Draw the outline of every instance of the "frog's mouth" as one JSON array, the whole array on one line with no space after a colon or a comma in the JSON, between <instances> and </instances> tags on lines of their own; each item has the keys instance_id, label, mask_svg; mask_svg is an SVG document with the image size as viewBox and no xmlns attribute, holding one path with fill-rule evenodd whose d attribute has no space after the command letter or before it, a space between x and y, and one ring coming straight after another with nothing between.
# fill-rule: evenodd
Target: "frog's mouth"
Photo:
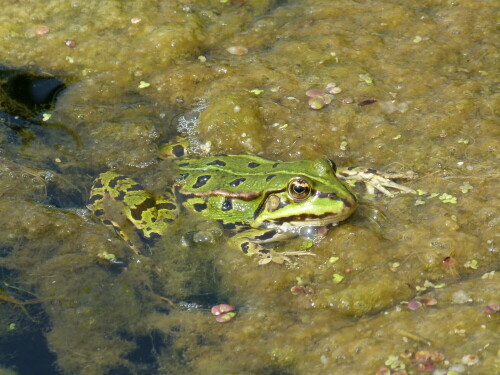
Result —
<instances>
[{"instance_id":1,"label":"frog's mouth","mask_svg":"<svg viewBox=\"0 0 500 375\"><path fill-rule=\"evenodd\" d=\"M298 214L266 220L263 224L268 227L279 227L283 228L288 227L300 228L305 227L325 227L336 224L350 217L355 210L358 204L345 201L345 207L339 212L325 212L321 214L316 214L306 213Z\"/></svg>"},{"instance_id":2,"label":"frog's mouth","mask_svg":"<svg viewBox=\"0 0 500 375\"><path fill-rule=\"evenodd\" d=\"M275 224L280 225L288 224L289 226L304 227L326 226L338 223L348 218L352 214L354 210L349 208L345 208L342 212L338 213L325 213L320 215L308 214L301 214L283 218L278 219Z\"/></svg>"},{"instance_id":3,"label":"frog's mouth","mask_svg":"<svg viewBox=\"0 0 500 375\"><path fill-rule=\"evenodd\" d=\"M340 222L348 218L357 209L357 199L353 194L345 198L341 197L334 193L324 193L317 191L313 191L311 195L313 203L304 201L299 204L290 200L288 196L284 198L279 196L276 192L267 192L265 199L262 200L254 215L254 223L255 227L275 228L279 230L289 231L303 227L317 227L326 226ZM323 204L312 204L319 199L324 200Z\"/></svg>"}]
</instances>

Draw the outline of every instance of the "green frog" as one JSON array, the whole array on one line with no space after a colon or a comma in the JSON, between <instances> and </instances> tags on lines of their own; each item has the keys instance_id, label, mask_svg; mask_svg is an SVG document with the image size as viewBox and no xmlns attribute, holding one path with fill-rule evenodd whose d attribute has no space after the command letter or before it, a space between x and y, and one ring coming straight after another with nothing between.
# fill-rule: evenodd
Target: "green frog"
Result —
<instances>
[{"instance_id":1,"label":"green frog","mask_svg":"<svg viewBox=\"0 0 500 375\"><path fill-rule=\"evenodd\" d=\"M327 159L305 160L287 162L273 161L250 155L230 155L197 157L187 156L181 143L168 148L177 157L173 160L178 176L173 186L166 187L164 194L159 197L147 192L138 182L113 170L101 174L95 181L91 191L88 206L92 213L106 225L113 228L138 255L141 251L137 244L122 228L125 222L133 224L134 231L147 241L167 234L172 223L182 211L188 210L220 223L230 236L229 245L248 255L258 255L262 263L267 263L275 252L269 249L270 245L310 232L310 229L327 228L348 218L356 209L358 203L355 195L345 180L363 181L369 193L378 190L387 195L393 195L387 188L392 188L404 192L413 193L412 189L395 183L392 179L415 177L409 173L400 174L382 173L366 168L337 168L332 161ZM309 254L303 251L291 252L280 252L278 256L287 259L288 255Z\"/></svg>"}]
</instances>

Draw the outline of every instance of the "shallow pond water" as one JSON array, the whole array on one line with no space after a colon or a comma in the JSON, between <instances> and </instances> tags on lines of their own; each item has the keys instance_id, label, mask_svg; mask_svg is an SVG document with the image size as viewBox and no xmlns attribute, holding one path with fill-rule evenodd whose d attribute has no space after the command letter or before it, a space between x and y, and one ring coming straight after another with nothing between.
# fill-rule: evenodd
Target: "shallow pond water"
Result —
<instances>
[{"instance_id":1,"label":"shallow pond water","mask_svg":"<svg viewBox=\"0 0 500 375\"><path fill-rule=\"evenodd\" d=\"M0 16L0 264L2 287L0 297L0 373L30 374L22 364L27 353L10 345L36 336L44 362L55 374L287 374L492 374L500 370L498 253L499 211L498 180L499 131L498 36L495 31L496 1L351 1L191 0L129 2L123 1L3 1ZM363 204L349 220L332 229L324 240L309 249L316 256L300 257L290 264L258 266L257 261L229 248L223 235L210 242L185 246L184 235L213 227L194 215L182 216L172 226L172 233L151 245L145 255L134 255L124 242L91 217L85 206L94 177L112 167L138 179L153 192L161 192L172 176L169 162L157 159L159 148L181 131L198 147L225 154L250 153L276 160L328 158L343 166L360 165L395 172L414 170L419 178L406 184L418 191L418 195L368 196L359 190ZM27 108L4 90L15 74L57 78L67 85L51 107ZM236 306L237 316L223 325L210 314L211 305L226 303ZM311 103L307 90L331 91L327 100ZM293 251L304 245L299 239L279 248ZM111 253L122 263L112 264L104 258Z\"/></svg>"}]
</instances>

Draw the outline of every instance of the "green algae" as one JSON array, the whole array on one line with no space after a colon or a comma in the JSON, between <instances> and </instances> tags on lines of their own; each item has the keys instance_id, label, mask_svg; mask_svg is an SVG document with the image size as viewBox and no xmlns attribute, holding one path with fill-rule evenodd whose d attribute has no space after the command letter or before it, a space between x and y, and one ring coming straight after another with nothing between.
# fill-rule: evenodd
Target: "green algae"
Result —
<instances>
[{"instance_id":1,"label":"green algae","mask_svg":"<svg viewBox=\"0 0 500 375\"><path fill-rule=\"evenodd\" d=\"M258 108L259 104L257 100L249 96L239 95L240 96L234 95L222 95L217 98L213 98L208 105L206 110L200 115L198 127L202 139L212 139L213 147L215 151L227 150L227 152L232 153L243 148L247 152L251 153L262 149L262 145L260 141L260 135L264 130L259 109Z\"/></svg>"},{"instance_id":2,"label":"green algae","mask_svg":"<svg viewBox=\"0 0 500 375\"><path fill-rule=\"evenodd\" d=\"M498 93L493 79L497 62L492 15L496 5L490 1L396 3L392 2L308 1L284 4L270 1L213 1L161 2L36 2L5 5L0 16L1 65L45 71L63 77L69 88L59 98L45 126L27 130L24 136L1 127L0 212L0 228L1 266L16 273L13 281L39 299L51 322L46 337L61 372L71 374L104 374L115 371L199 374L300 374L331 373L374 374L388 358L429 348L443 351L450 365L459 364L463 355L478 354L480 362L466 370L472 373L498 372L497 320L483 311L485 304L498 301L498 250L494 241L498 228L498 119ZM340 165L363 165L399 171L414 169L420 177L412 186L438 195L432 199L408 196L371 200L351 220L332 230L324 241L310 249L317 256L300 258L292 265L258 267L255 261L227 248L221 238L194 246L183 246L183 237L205 225L192 218L182 218L173 225L171 235L156 243L147 254L135 258L123 243L82 210L93 178L101 171L116 167L144 181L151 190L160 193L171 178L168 163L156 160L158 148L175 134L178 118L201 104L206 107L194 129L200 143L210 142L214 152L229 153L251 152L282 160L328 157ZM308 108L306 90L322 89L333 81L342 89L331 104L316 112ZM229 324L216 324L208 309L214 303L228 302L238 307L238 314ZM436 298L438 304L410 311L404 303L419 296ZM134 355L146 339L151 345L149 362L143 363ZM248 53L237 57L226 52L232 46L246 46ZM113 254L124 263L113 265L100 259L102 253ZM291 294L298 277L308 293ZM291 241L284 248L299 250L301 241ZM457 198L455 204L443 203L438 196ZM37 34L39 24L49 26L49 33ZM363 106L357 104L373 98L378 102ZM475 188L462 195L466 182ZM342 282L336 283L333 275L343 275ZM56 132L56 123L68 130ZM263 90L257 97L249 90Z\"/></svg>"}]
</instances>

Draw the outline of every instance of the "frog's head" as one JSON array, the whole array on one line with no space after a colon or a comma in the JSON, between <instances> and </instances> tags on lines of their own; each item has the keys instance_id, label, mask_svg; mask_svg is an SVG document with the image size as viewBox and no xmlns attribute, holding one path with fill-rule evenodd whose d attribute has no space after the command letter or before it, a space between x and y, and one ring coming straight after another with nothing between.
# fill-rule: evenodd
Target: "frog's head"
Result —
<instances>
[{"instance_id":1,"label":"frog's head","mask_svg":"<svg viewBox=\"0 0 500 375\"><path fill-rule=\"evenodd\" d=\"M269 190L261 203L260 208L256 214L254 225L259 226L296 227L324 226L342 221L349 217L355 210L357 206L357 200L353 192L336 177L336 167L332 161L324 159L319 159L312 161L307 161L307 165L301 165L300 174L291 174L282 179L284 186L279 190Z\"/></svg>"}]
</instances>

